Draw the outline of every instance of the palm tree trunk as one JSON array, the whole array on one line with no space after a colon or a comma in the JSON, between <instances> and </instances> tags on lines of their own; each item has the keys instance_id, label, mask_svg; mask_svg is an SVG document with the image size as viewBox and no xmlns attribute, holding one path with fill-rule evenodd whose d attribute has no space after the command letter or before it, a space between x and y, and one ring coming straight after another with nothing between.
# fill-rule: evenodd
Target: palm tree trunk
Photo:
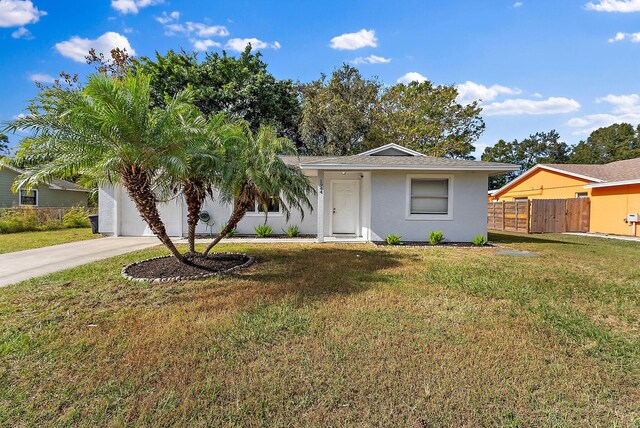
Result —
<instances>
[{"instance_id":1,"label":"palm tree trunk","mask_svg":"<svg viewBox=\"0 0 640 428\"><path fill-rule=\"evenodd\" d=\"M211 249L221 241L230 231L234 229L249 209L248 204L235 203L234 208L231 216L224 229L220 233L207 247L203 254L206 257L211 250Z\"/></svg>"},{"instance_id":2,"label":"palm tree trunk","mask_svg":"<svg viewBox=\"0 0 640 428\"><path fill-rule=\"evenodd\" d=\"M183 184L185 199L187 206L188 238L189 252L195 252L195 233L197 224L199 220L199 216L206 194L202 181L193 179L188 179Z\"/></svg>"},{"instance_id":3,"label":"palm tree trunk","mask_svg":"<svg viewBox=\"0 0 640 428\"><path fill-rule=\"evenodd\" d=\"M184 263L184 259L166 232L166 230L157 208L157 201L154 193L151 187L148 175L137 168L133 168L122 175L124 187L127 189L129 195L136 205L139 212L152 231L180 262Z\"/></svg>"}]
</instances>

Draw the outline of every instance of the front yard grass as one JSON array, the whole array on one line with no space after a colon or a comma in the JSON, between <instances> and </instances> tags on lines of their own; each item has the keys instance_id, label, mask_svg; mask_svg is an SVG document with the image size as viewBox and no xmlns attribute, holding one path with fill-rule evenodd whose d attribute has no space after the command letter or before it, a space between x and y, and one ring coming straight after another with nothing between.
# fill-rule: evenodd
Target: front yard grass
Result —
<instances>
[{"instance_id":1,"label":"front yard grass","mask_svg":"<svg viewBox=\"0 0 640 428\"><path fill-rule=\"evenodd\" d=\"M65 229L42 231L35 231L4 234L0 234L0 254L24 250L44 247L71 242L93 239L101 237L101 235L92 234L91 228L72 228L70 229Z\"/></svg>"},{"instance_id":2,"label":"front yard grass","mask_svg":"<svg viewBox=\"0 0 640 428\"><path fill-rule=\"evenodd\" d=\"M218 250L249 252L260 261L239 274L205 281L157 285L127 283L119 275L121 265L165 252L154 249L117 257L0 289L0 426L68 425L217 426L412 426L419 420L427 426L639 426L640 416L640 244L562 235L515 236L492 235L497 244L538 253L539 258L498 256L493 249L378 247L368 245L224 244Z\"/></svg>"}]
</instances>

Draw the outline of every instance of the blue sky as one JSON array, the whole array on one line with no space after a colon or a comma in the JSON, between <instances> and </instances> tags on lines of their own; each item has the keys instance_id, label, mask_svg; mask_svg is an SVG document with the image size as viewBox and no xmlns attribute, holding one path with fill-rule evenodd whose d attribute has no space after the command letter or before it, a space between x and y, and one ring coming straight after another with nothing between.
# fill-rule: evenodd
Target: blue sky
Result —
<instances>
[{"instance_id":1,"label":"blue sky","mask_svg":"<svg viewBox=\"0 0 640 428\"><path fill-rule=\"evenodd\" d=\"M621 121L640 123L640 0L573 0L399 1L257 1L99 0L85 1L43 0L0 0L0 42L2 57L0 64L0 120L5 121L19 115L36 91L32 79L46 80L63 71L85 74L92 69L82 62L82 55L89 45L104 49L117 45L132 48L138 56L175 49L214 51L240 49L249 38L259 44L270 69L277 77L305 81L315 79L345 62L355 62L365 76L376 76L389 85L399 80L427 78L437 84L458 84L462 103L475 98L482 99L487 130L477 143L478 152L501 139L520 139L538 131L558 130L565 141L573 144L586 137L591 129Z\"/></svg>"}]
</instances>

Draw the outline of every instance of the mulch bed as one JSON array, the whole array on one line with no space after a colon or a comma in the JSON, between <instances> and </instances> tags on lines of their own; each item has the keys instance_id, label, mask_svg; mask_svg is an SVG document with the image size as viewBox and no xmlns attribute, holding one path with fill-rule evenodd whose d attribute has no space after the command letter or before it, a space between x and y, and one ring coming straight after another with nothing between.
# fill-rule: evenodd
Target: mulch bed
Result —
<instances>
[{"instance_id":1,"label":"mulch bed","mask_svg":"<svg viewBox=\"0 0 640 428\"><path fill-rule=\"evenodd\" d=\"M181 263L172 256L163 256L139 261L124 267L121 274L129 280L151 282L166 282L201 279L237 270L248 266L254 262L254 257L239 253L215 253L205 257L200 254L188 253L183 256L189 263Z\"/></svg>"},{"instance_id":2,"label":"mulch bed","mask_svg":"<svg viewBox=\"0 0 640 428\"><path fill-rule=\"evenodd\" d=\"M316 235L306 234L300 234L295 237L291 237L291 238L284 234L274 234L268 237L265 237L265 239L276 238L281 239L285 238L293 240L304 238L316 238ZM236 234L228 238L252 239L263 238L254 234L250 235L246 234ZM196 235L196 239L213 239L219 234L215 233L213 235L205 234L200 234Z\"/></svg>"},{"instance_id":3,"label":"mulch bed","mask_svg":"<svg viewBox=\"0 0 640 428\"><path fill-rule=\"evenodd\" d=\"M428 242L416 241L403 241L402 245L392 245L388 244L384 241L374 241L375 246L397 246L420 247L444 247L467 248L491 248L496 246L488 243L482 246L477 246L472 243L468 242L446 242L434 245Z\"/></svg>"}]
</instances>

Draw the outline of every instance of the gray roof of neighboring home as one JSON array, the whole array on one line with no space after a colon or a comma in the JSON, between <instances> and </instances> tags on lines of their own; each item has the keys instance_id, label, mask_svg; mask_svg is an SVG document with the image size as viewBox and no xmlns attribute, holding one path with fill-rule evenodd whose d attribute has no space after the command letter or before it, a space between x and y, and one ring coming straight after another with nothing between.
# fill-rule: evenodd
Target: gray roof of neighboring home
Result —
<instances>
[{"instance_id":1,"label":"gray roof of neighboring home","mask_svg":"<svg viewBox=\"0 0 640 428\"><path fill-rule=\"evenodd\" d=\"M72 182L60 179L54 179L48 184L51 189L58 190L78 191L85 192L91 192L91 190L78 185ZM24 170L10 165L0 165L0 169L4 168L3 167L13 171L19 174L23 174Z\"/></svg>"},{"instance_id":2,"label":"gray roof of neighboring home","mask_svg":"<svg viewBox=\"0 0 640 428\"><path fill-rule=\"evenodd\" d=\"M629 180L640 179L640 158L624 160L601 165L571 164L541 164L540 167L549 167L558 170L593 178L607 182L624 181Z\"/></svg>"}]
</instances>

